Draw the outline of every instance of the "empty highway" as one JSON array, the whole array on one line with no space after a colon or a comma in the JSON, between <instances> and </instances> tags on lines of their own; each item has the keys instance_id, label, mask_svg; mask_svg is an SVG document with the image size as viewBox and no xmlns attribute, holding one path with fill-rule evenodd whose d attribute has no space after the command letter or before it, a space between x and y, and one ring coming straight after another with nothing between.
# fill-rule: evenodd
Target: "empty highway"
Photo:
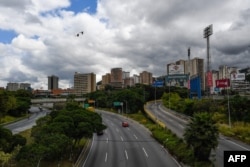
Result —
<instances>
[{"instance_id":1,"label":"empty highway","mask_svg":"<svg viewBox=\"0 0 250 167\"><path fill-rule=\"evenodd\" d=\"M103 122L108 128L105 130L103 135L98 136L95 134L93 138L91 149L83 167L101 167L99 166L106 167L154 167L158 166L171 167L180 167L179 163L164 149L162 147L158 142L151 137L150 132L141 125L134 121L126 118L119 115L101 111L98 111L102 114ZM122 121L127 120L130 127L122 127Z\"/></svg>"}]
</instances>

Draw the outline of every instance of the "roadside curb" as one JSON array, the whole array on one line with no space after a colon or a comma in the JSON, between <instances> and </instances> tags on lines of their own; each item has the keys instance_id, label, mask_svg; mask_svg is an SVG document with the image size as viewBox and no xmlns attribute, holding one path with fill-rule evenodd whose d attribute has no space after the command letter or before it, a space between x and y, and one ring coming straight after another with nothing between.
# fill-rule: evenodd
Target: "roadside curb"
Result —
<instances>
[{"instance_id":1,"label":"roadside curb","mask_svg":"<svg viewBox=\"0 0 250 167\"><path fill-rule=\"evenodd\" d=\"M79 156L78 157L77 161L75 162L74 167L82 167L89 153L92 143L92 139L88 139Z\"/></svg>"}]
</instances>

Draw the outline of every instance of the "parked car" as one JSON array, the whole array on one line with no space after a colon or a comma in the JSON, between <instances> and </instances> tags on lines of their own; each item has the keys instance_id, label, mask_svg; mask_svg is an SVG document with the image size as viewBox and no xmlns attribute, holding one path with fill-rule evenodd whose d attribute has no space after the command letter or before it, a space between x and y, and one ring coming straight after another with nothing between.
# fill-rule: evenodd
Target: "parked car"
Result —
<instances>
[{"instance_id":1,"label":"parked car","mask_svg":"<svg viewBox=\"0 0 250 167\"><path fill-rule=\"evenodd\" d=\"M123 128L124 127L128 127L129 126L128 122L124 121L122 123Z\"/></svg>"}]
</instances>

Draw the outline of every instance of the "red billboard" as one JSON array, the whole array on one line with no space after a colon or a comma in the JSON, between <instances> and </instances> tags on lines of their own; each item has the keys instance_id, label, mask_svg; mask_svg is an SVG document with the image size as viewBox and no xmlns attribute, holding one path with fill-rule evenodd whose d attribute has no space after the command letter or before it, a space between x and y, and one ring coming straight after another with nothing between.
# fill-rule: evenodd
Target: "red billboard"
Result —
<instances>
[{"instance_id":1,"label":"red billboard","mask_svg":"<svg viewBox=\"0 0 250 167\"><path fill-rule=\"evenodd\" d=\"M216 80L216 87L221 88L229 87L230 85L230 80L228 79L219 79L221 80Z\"/></svg>"},{"instance_id":2,"label":"red billboard","mask_svg":"<svg viewBox=\"0 0 250 167\"><path fill-rule=\"evenodd\" d=\"M213 73L209 71L208 73L207 71L207 77L206 75L207 79L207 86L211 87L212 86L213 86L212 74Z\"/></svg>"}]
</instances>

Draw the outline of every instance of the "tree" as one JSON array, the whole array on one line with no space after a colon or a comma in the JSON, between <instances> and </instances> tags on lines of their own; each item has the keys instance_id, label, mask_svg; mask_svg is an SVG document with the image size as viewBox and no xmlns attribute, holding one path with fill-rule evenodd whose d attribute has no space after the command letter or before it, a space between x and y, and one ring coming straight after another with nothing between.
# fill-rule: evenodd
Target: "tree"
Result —
<instances>
[{"instance_id":1,"label":"tree","mask_svg":"<svg viewBox=\"0 0 250 167\"><path fill-rule=\"evenodd\" d=\"M200 113L197 113L193 115L195 116L191 118L191 122L188 124L186 130L185 128L184 138L188 145L192 147L194 152L195 157L199 160L203 161L207 161L209 158L210 153L212 149L216 148L218 144L218 140L219 132L215 122L212 118L211 114L204 112Z\"/></svg>"},{"instance_id":2,"label":"tree","mask_svg":"<svg viewBox=\"0 0 250 167\"><path fill-rule=\"evenodd\" d=\"M1 119L5 116L8 111L7 105L6 104L8 100L8 96L6 91L0 90L0 124L2 120Z\"/></svg>"},{"instance_id":3,"label":"tree","mask_svg":"<svg viewBox=\"0 0 250 167\"><path fill-rule=\"evenodd\" d=\"M250 110L249 112L250 104L250 100L249 100L245 97L239 96L241 95L238 95L234 96L234 97L230 99L230 104L231 116L233 121L240 121L249 122L250 120Z\"/></svg>"},{"instance_id":4,"label":"tree","mask_svg":"<svg viewBox=\"0 0 250 167\"><path fill-rule=\"evenodd\" d=\"M37 143L33 143L33 144L22 147L16 157L16 160L18 160L18 166L23 167L28 167L39 166L40 161L47 155L46 153L48 152L48 148L42 145Z\"/></svg>"},{"instance_id":5,"label":"tree","mask_svg":"<svg viewBox=\"0 0 250 167\"><path fill-rule=\"evenodd\" d=\"M11 142L10 142L12 139L12 133L9 129L3 128L5 127L0 126L0 151L2 151L7 152L11 146Z\"/></svg>"}]
</instances>

